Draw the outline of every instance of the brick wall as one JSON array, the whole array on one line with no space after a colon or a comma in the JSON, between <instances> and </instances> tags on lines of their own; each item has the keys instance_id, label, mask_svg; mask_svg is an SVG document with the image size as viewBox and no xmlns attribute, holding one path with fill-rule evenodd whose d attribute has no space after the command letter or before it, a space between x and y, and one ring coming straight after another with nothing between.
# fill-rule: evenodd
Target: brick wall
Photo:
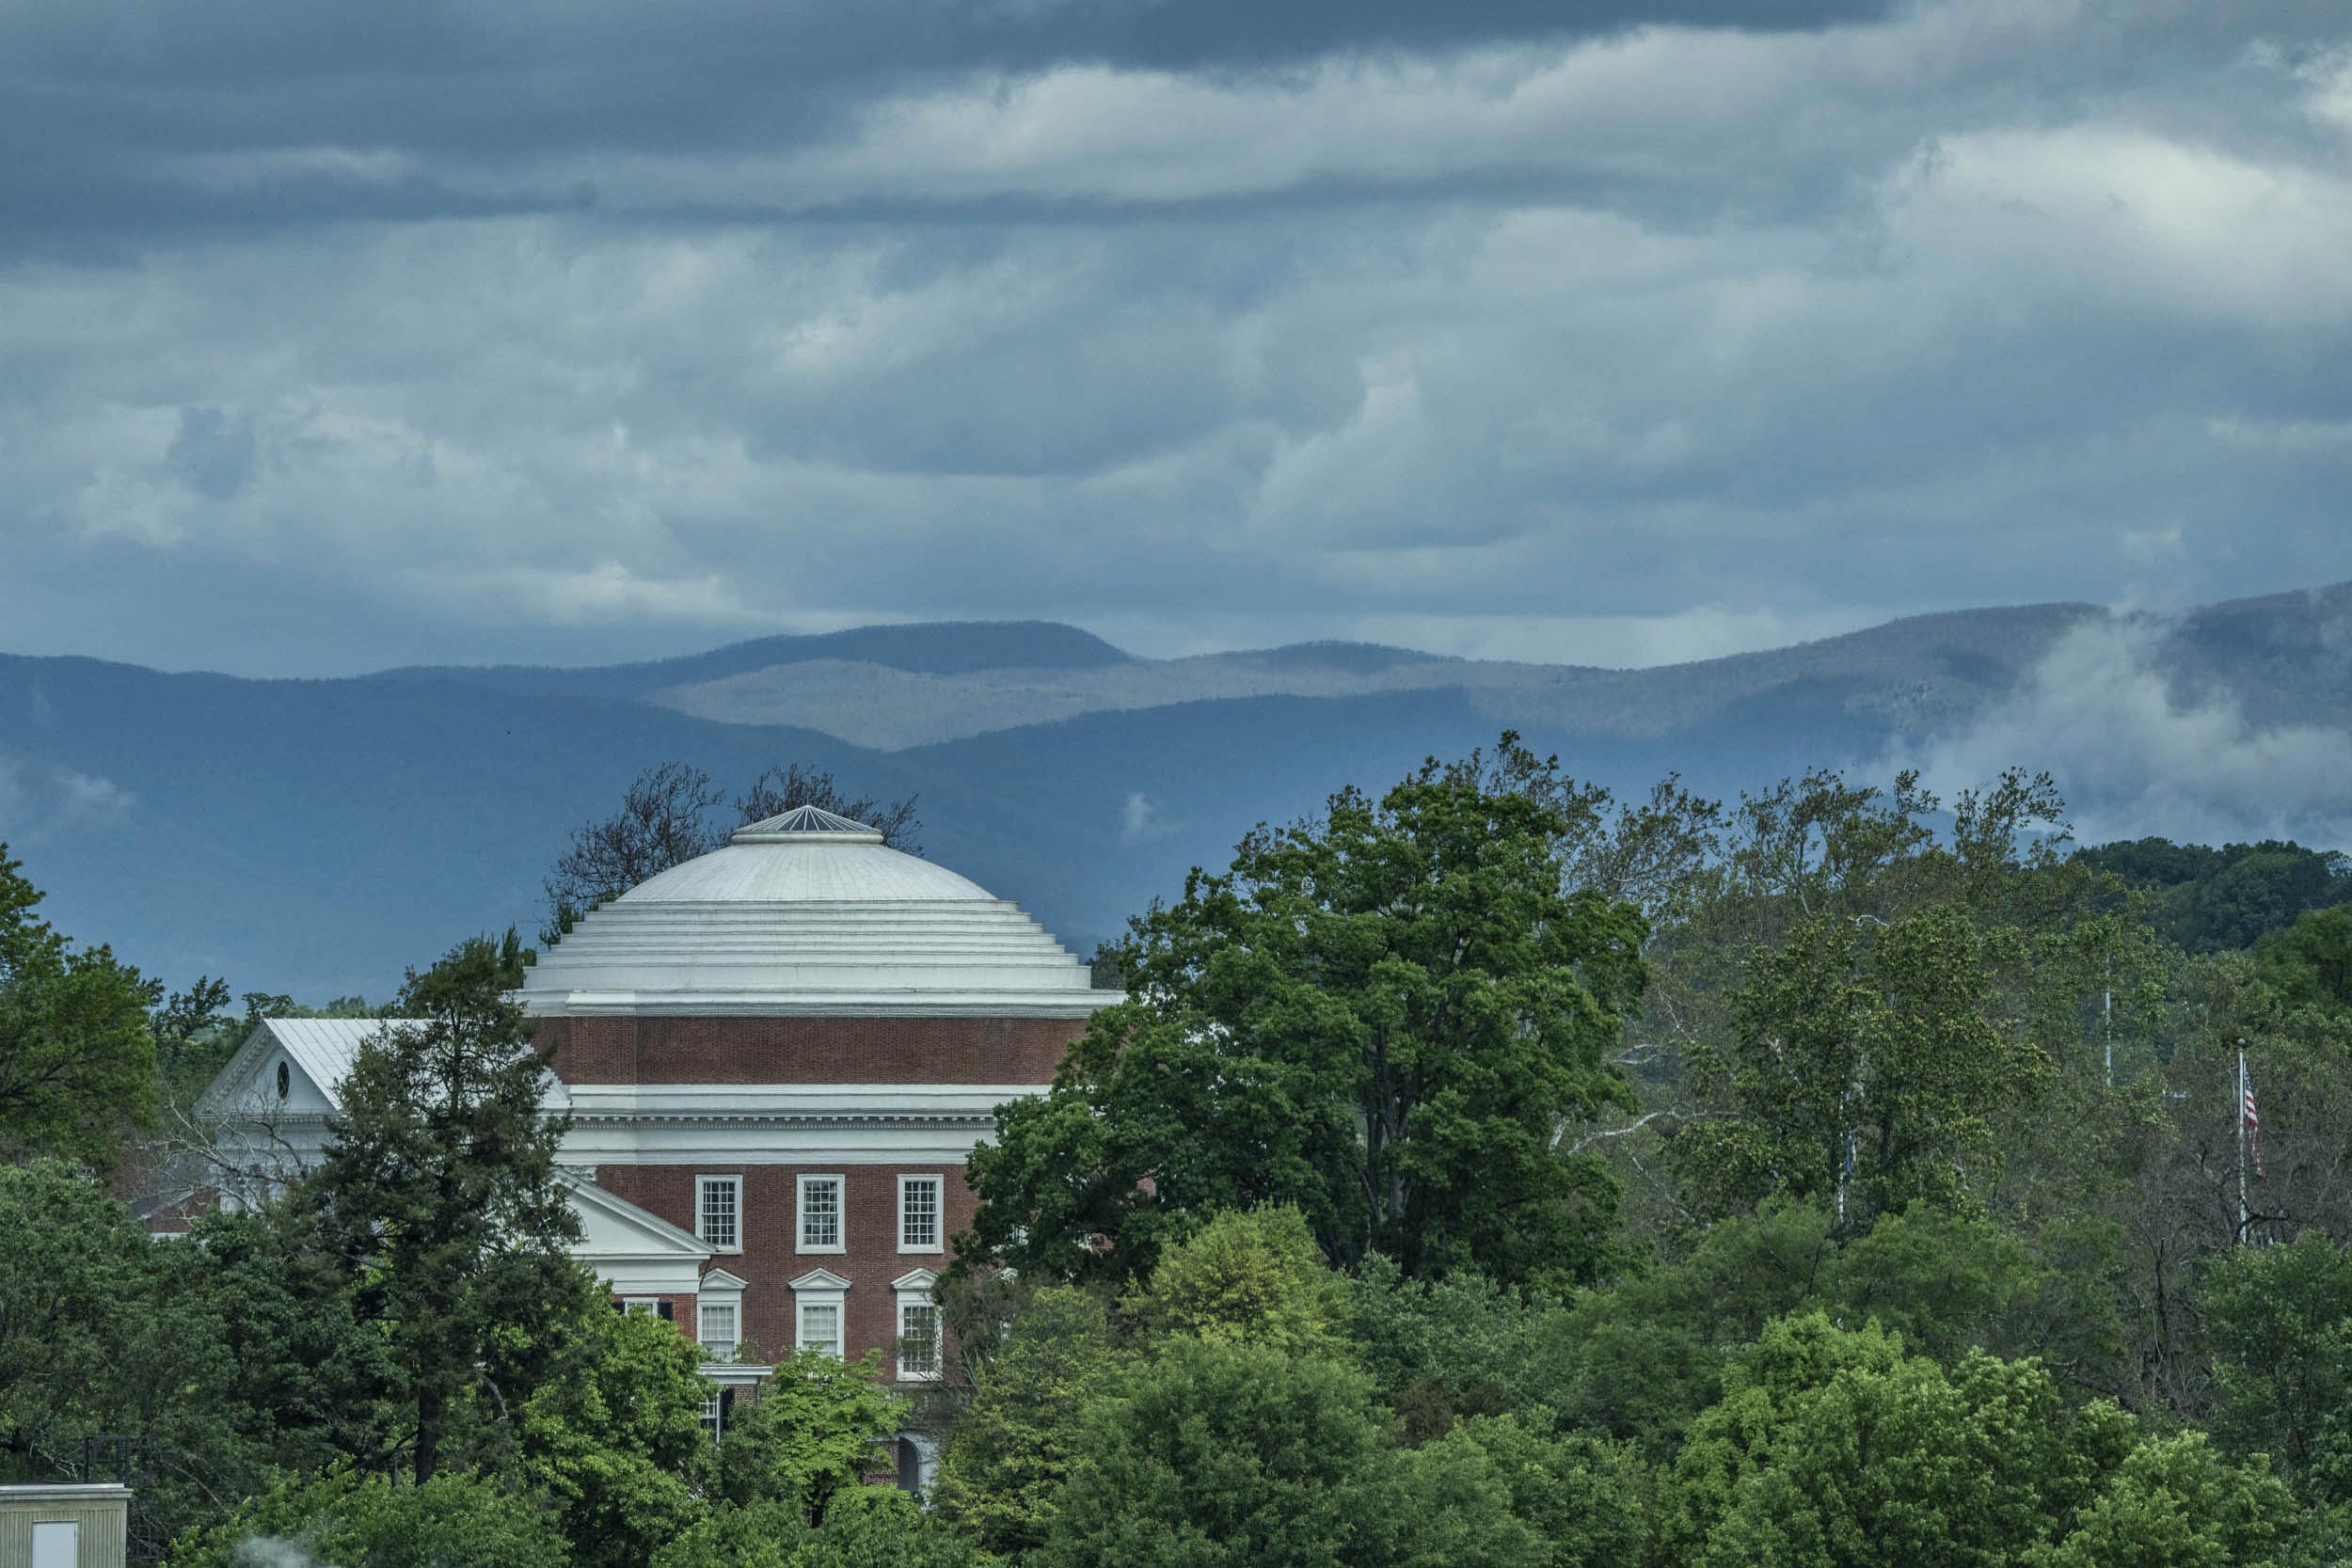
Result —
<instances>
[{"instance_id":1,"label":"brick wall","mask_svg":"<svg viewBox=\"0 0 2352 1568\"><path fill-rule=\"evenodd\" d=\"M1064 1051L1084 1032L1084 1020L998 1018L671 1018L586 1017L538 1020L538 1038L553 1044L555 1071L564 1082L605 1084L967 1084L1041 1085L1051 1082Z\"/></svg>"},{"instance_id":2,"label":"brick wall","mask_svg":"<svg viewBox=\"0 0 2352 1568\"><path fill-rule=\"evenodd\" d=\"M739 1175L742 1179L741 1255L721 1254L714 1263L745 1279L742 1331L765 1357L792 1350L795 1325L789 1281L820 1267L852 1281L845 1299L845 1349L851 1359L875 1347L884 1352L883 1376L893 1375L891 1358L897 1338L897 1295L891 1282L917 1267L944 1273L949 1254L898 1252L898 1179L903 1175L939 1175L943 1180L943 1240L969 1227L977 1203L959 1166L821 1165L739 1166L605 1165L596 1173L597 1185L690 1231L694 1227L695 1178L699 1175ZM803 1253L797 1247L797 1178L804 1174L841 1176L845 1180L843 1252Z\"/></svg>"}]
</instances>

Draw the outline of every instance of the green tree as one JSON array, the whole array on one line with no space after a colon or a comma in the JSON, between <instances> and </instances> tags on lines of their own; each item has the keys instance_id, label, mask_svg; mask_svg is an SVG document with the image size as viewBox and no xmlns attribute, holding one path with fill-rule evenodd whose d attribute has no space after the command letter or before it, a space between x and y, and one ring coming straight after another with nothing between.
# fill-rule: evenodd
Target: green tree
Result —
<instances>
[{"instance_id":1,"label":"green tree","mask_svg":"<svg viewBox=\"0 0 2352 1568\"><path fill-rule=\"evenodd\" d=\"M1743 1206L1774 1190L1835 1205L1848 1228L1921 1197L1954 1203L1985 1184L1995 1160L1990 1116L2038 1090L2051 1068L2043 1050L1995 1016L1986 941L1970 916L1955 907L1931 907L1862 935L1853 921L1825 915L1804 923L1783 951L1759 958L1736 1001L1738 1039L1727 1058L1694 1061L1698 1078L1725 1086L1735 1116L1692 1129L1686 1148L1702 1185L1726 1206Z\"/></svg>"},{"instance_id":2,"label":"green tree","mask_svg":"<svg viewBox=\"0 0 2352 1568\"><path fill-rule=\"evenodd\" d=\"M2257 945L2257 973L2290 1005L2314 1005L2336 1009L2352 1008L2352 903L2303 913L2292 926L2265 935Z\"/></svg>"},{"instance_id":3,"label":"green tree","mask_svg":"<svg viewBox=\"0 0 2352 1568\"><path fill-rule=\"evenodd\" d=\"M163 1243L161 1255L179 1259L172 1285L175 1302L214 1326L230 1348L230 1377L215 1406L249 1450L278 1470L321 1474L342 1456L388 1453L401 1426L394 1393L405 1385L384 1335L357 1316L354 1282L315 1249L303 1214L291 1204L276 1203L258 1211L215 1212L199 1217L185 1242Z\"/></svg>"},{"instance_id":4,"label":"green tree","mask_svg":"<svg viewBox=\"0 0 2352 1568\"><path fill-rule=\"evenodd\" d=\"M1098 1300L1072 1288L1050 1286L1038 1291L1014 1319L1004 1343L974 1390L969 1410L947 1442L931 1497L939 1516L993 1554L1009 1558L1040 1546L1049 1534L1061 1489L1083 1449L1080 1428L1116 1363L1106 1317Z\"/></svg>"},{"instance_id":5,"label":"green tree","mask_svg":"<svg viewBox=\"0 0 2352 1568\"><path fill-rule=\"evenodd\" d=\"M780 1362L755 1401L739 1406L718 1448L717 1494L739 1507L765 1501L789 1502L820 1520L831 1499L878 1465L877 1445L904 1426L904 1402L875 1381L880 1368L879 1352L869 1352L857 1362L844 1362L818 1350L803 1349Z\"/></svg>"},{"instance_id":6,"label":"green tree","mask_svg":"<svg viewBox=\"0 0 2352 1568\"><path fill-rule=\"evenodd\" d=\"M707 1518L653 1554L650 1568L977 1568L982 1560L969 1544L929 1524L907 1495L890 1487L854 1487L839 1495L820 1524L810 1526L796 1506L773 1501L740 1507L722 1504Z\"/></svg>"},{"instance_id":7,"label":"green tree","mask_svg":"<svg viewBox=\"0 0 2352 1568\"><path fill-rule=\"evenodd\" d=\"M170 1558L174 1568L246 1568L256 1562L306 1560L326 1568L567 1568L564 1540L541 1503L495 1481L451 1470L415 1486L347 1470L314 1480L287 1480L241 1506L224 1523L178 1543ZM259 1550L263 1544L276 1544L292 1551Z\"/></svg>"},{"instance_id":8,"label":"green tree","mask_svg":"<svg viewBox=\"0 0 2352 1568\"><path fill-rule=\"evenodd\" d=\"M702 1511L700 1485L711 1465L712 1446L700 1419L711 1386L700 1374L701 1350L668 1323L651 1315L616 1313L597 1300L563 1332L567 1343L550 1374L524 1400L516 1420L521 1474L554 1504L576 1568L626 1568L644 1562L659 1544L693 1524Z\"/></svg>"},{"instance_id":9,"label":"green tree","mask_svg":"<svg viewBox=\"0 0 2352 1568\"><path fill-rule=\"evenodd\" d=\"M1625 1449L1581 1437L1552 1437L1514 1417L1480 1417L1466 1421L1429 1444L1395 1455L1392 1506L1400 1527L1395 1564L1446 1568L1453 1564L1525 1564L1532 1568L1598 1568L1637 1562L1647 1542L1642 1469Z\"/></svg>"},{"instance_id":10,"label":"green tree","mask_svg":"<svg viewBox=\"0 0 2352 1568\"><path fill-rule=\"evenodd\" d=\"M1125 1371L1113 1397L1099 1400L1085 1424L1082 1460L1061 1496L1049 1540L1032 1560L1057 1568L1329 1568L1375 1560L1368 1554L1394 1539L1394 1526L1371 1471L1389 1436L1363 1374L1325 1360L1292 1358L1269 1348L1176 1338L1160 1356Z\"/></svg>"},{"instance_id":11,"label":"green tree","mask_svg":"<svg viewBox=\"0 0 2352 1568\"><path fill-rule=\"evenodd\" d=\"M1724 1398L1700 1418L1674 1469L1659 1560L1724 1566L1770 1563L1793 1568L1860 1568L1897 1561L1927 1568L2000 1568L2062 1537L2131 1447L2132 1420L2108 1402L2072 1412L2046 1372L2033 1362L2006 1362L1972 1352L1948 1372L1927 1358L1903 1356L1899 1338L1872 1326L1850 1333L1818 1314L1779 1322L1726 1370Z\"/></svg>"},{"instance_id":12,"label":"green tree","mask_svg":"<svg viewBox=\"0 0 2352 1568\"><path fill-rule=\"evenodd\" d=\"M203 1518L215 1497L232 1497L251 1483L263 1452L240 1431L230 1405L237 1361L208 1302L184 1287L199 1259L184 1241L152 1241L124 1206L86 1177L50 1160L28 1166L0 1165L0 1480L82 1480L82 1439L99 1433L144 1436L157 1444L158 1480L142 1500L172 1529Z\"/></svg>"},{"instance_id":13,"label":"green tree","mask_svg":"<svg viewBox=\"0 0 2352 1568\"><path fill-rule=\"evenodd\" d=\"M2202 1299L2215 1378L2214 1432L2236 1457L2268 1455L2314 1502L2352 1503L2352 1251L2315 1228L2281 1247L2232 1247L2214 1258Z\"/></svg>"},{"instance_id":14,"label":"green tree","mask_svg":"<svg viewBox=\"0 0 2352 1568\"><path fill-rule=\"evenodd\" d=\"M1326 1265L1311 1231L1295 1209L1281 1208L1216 1214L1196 1234L1164 1250L1144 1287L1126 1300L1123 1312L1136 1333L1148 1341L1169 1335L1185 1335L1230 1343L1266 1345L1292 1354L1333 1353L1344 1307L1339 1280Z\"/></svg>"},{"instance_id":15,"label":"green tree","mask_svg":"<svg viewBox=\"0 0 2352 1568\"><path fill-rule=\"evenodd\" d=\"M79 947L32 912L42 897L0 842L0 1158L21 1161L47 1154L106 1171L119 1163L125 1130L151 1124L155 1108L156 1054L148 1014L158 990L103 946Z\"/></svg>"},{"instance_id":16,"label":"green tree","mask_svg":"<svg viewBox=\"0 0 2352 1568\"><path fill-rule=\"evenodd\" d=\"M1346 1282L1346 1333L1353 1359L1372 1373L1380 1400L1397 1414L1408 1440L1422 1442L1440 1436L1465 1416L1490 1416L1560 1402L1564 1309L1546 1297L1496 1284L1468 1270L1433 1281L1407 1280L1391 1260L1375 1253Z\"/></svg>"},{"instance_id":17,"label":"green tree","mask_svg":"<svg viewBox=\"0 0 2352 1568\"><path fill-rule=\"evenodd\" d=\"M579 1306L591 1285L564 1249L579 1233L554 1158L567 1122L542 1108L548 1071L519 1010L504 994L519 975L520 945L510 929L503 942L473 938L423 973L410 972L399 1006L412 1025L386 1028L362 1045L342 1087L342 1109L330 1122L330 1142L302 1188L323 1249L352 1283L356 1312L384 1334L405 1383L407 1449L419 1482L432 1479L457 1404L481 1389L502 1409L534 1386L554 1346L532 1329Z\"/></svg>"},{"instance_id":18,"label":"green tree","mask_svg":"<svg viewBox=\"0 0 2352 1568\"><path fill-rule=\"evenodd\" d=\"M1501 762L1431 763L1375 802L1351 788L1331 797L1323 820L1250 833L1226 874L1191 873L1182 901L1138 917L1116 957L1133 1000L1097 1013L1045 1096L1003 1107L997 1142L976 1148L968 1171L982 1198L976 1229L983 1249L1034 1275L1132 1279L1149 1271L1163 1245L1216 1210L1295 1204L1334 1263L1348 1268L1379 1250L1417 1278L1471 1265L1500 1280L1590 1277L1609 1256L1618 1192L1597 1157L1563 1150L1561 1128L1630 1099L1608 1055L1643 988L1640 916L1629 907L1564 886L1561 842L1576 824L1524 779L1557 773L1505 736Z\"/></svg>"},{"instance_id":19,"label":"green tree","mask_svg":"<svg viewBox=\"0 0 2352 1568\"><path fill-rule=\"evenodd\" d=\"M2202 1433L2191 1432L2143 1443L2127 1455L2104 1492L2080 1512L2079 1521L2061 1542L2037 1548L2022 1559L2026 1568L2314 1568L2321 1560L2310 1536L2310 1522L2300 1516L2283 1483L2258 1467L2231 1465L2215 1454Z\"/></svg>"}]
</instances>

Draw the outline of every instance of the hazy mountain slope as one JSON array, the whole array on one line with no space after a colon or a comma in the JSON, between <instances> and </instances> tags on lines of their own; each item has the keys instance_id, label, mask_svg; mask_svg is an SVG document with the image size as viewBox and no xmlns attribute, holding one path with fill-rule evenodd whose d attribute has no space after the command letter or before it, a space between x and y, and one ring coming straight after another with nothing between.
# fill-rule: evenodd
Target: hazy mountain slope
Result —
<instances>
[{"instance_id":1,"label":"hazy mountain slope","mask_svg":"<svg viewBox=\"0 0 2352 1568\"><path fill-rule=\"evenodd\" d=\"M1391 783L1428 754L1454 756L1491 737L1493 725L1453 689L1342 698L1254 698L1095 715L892 753L866 752L807 731L712 723L642 704L496 692L448 682L252 682L63 660L0 658L0 748L7 757L0 832L52 897L48 912L62 927L182 984L200 972L315 999L354 990L383 996L401 973L469 931L537 921L539 879L574 824L608 809L643 765L683 757L735 787L763 766L796 759L830 768L863 790L920 793L929 852L1029 909L1074 947L1089 947L1154 896L1173 894L1192 863L1218 863L1252 822L1311 812L1341 783ZM1637 786L1670 767L1700 764L1705 780L1747 782L1795 758L1859 751L1867 740L1814 694L1794 689L1719 732L1626 744L1534 732L1582 774Z\"/></svg>"},{"instance_id":2,"label":"hazy mountain slope","mask_svg":"<svg viewBox=\"0 0 2352 1568\"><path fill-rule=\"evenodd\" d=\"M1123 663L1130 656L1091 634L1068 626L1041 622L979 622L867 626L833 633L761 638L692 656L622 665L579 668L519 666L414 666L382 672L366 678L384 680L443 680L518 693L634 698L662 688L717 680L746 672L812 660L844 660L893 670L946 673L1009 667L1077 669Z\"/></svg>"},{"instance_id":3,"label":"hazy mountain slope","mask_svg":"<svg viewBox=\"0 0 2352 1568\"><path fill-rule=\"evenodd\" d=\"M1364 644L1304 644L1274 650L1057 668L1021 667L921 671L834 657L786 662L646 691L647 700L727 723L792 723L881 749L913 746L1096 712L1149 708L1184 702L1278 695L1329 697L1458 689L1489 719L1577 732L1651 736L1709 719L1798 680L1840 689L1860 712L1897 724L1931 722L1971 708L2011 686L2065 628L2100 611L2074 604L1921 616L1796 647L1656 669L1626 670L1438 657Z\"/></svg>"},{"instance_id":4,"label":"hazy mountain slope","mask_svg":"<svg viewBox=\"0 0 2352 1568\"><path fill-rule=\"evenodd\" d=\"M374 681L247 681L210 675L173 675L86 660L0 658L0 758L8 767L0 832L51 896L50 915L69 933L113 942L126 957L183 981L200 970L310 995L361 989L379 996L402 971L469 930L534 921L539 879L570 826L606 809L645 762L689 756L735 787L770 762L792 756L844 768L891 792L904 786L892 768L826 736L710 725L644 705L592 699L526 697L446 683Z\"/></svg>"},{"instance_id":5,"label":"hazy mountain slope","mask_svg":"<svg viewBox=\"0 0 2352 1568\"><path fill-rule=\"evenodd\" d=\"M2155 656L2185 696L2226 695L2256 721L2270 724L2344 724L2352 721L2352 582L2201 607L2162 628Z\"/></svg>"},{"instance_id":6,"label":"hazy mountain slope","mask_svg":"<svg viewBox=\"0 0 2352 1568\"><path fill-rule=\"evenodd\" d=\"M618 671L465 672L466 678L250 681L69 658L0 657L0 835L25 863L60 925L183 985L200 971L314 999L354 990L383 996L401 973L470 930L537 922L539 879L575 824L608 810L637 770L673 757L704 767L733 790L765 766L794 760L832 768L860 791L919 794L930 852L1029 909L1074 947L1088 947L1199 863L1217 864L1250 824L1309 813L1338 784L1386 785L1427 755L1456 756L1511 725L1581 777L1634 790L1675 769L1703 791L1726 795L1818 763L1891 767L1926 737L1963 735L1956 778L2056 759L2078 807L2105 803L2121 837L2192 785L2256 816L2245 779L2305 769L2331 792L2352 769L2329 765L2352 722L2352 589L2339 587L2143 622L2066 605L1921 618L1800 647L1663 670L1619 672L1458 661L1359 645L1319 645L1188 660L1136 660L1069 628L880 627L872 638L782 640ZM721 722L594 689L665 690L682 668L722 679L773 669L777 649L822 654L787 662L799 708L899 747L876 751L808 727ZM2321 736L2287 745L2201 714L2177 721L2145 698L2150 683ZM2217 734L2248 750L2201 784L2192 776ZM1041 706L1110 704L1041 722L985 728ZM1154 701L1205 684L1224 694L1208 700Z\"/></svg>"}]
</instances>

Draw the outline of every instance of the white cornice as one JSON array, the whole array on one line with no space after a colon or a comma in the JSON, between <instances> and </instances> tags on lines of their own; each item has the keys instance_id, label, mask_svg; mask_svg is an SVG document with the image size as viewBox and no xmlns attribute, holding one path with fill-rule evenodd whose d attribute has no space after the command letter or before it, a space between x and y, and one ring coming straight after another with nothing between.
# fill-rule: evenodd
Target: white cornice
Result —
<instances>
[{"instance_id":1,"label":"white cornice","mask_svg":"<svg viewBox=\"0 0 2352 1568\"><path fill-rule=\"evenodd\" d=\"M1023 1018L1081 1020L1125 998L1120 992L1074 990L1014 993L944 990L911 991L897 995L771 990L703 991L580 990L528 995L524 1010L532 1017L607 1017Z\"/></svg>"}]
</instances>

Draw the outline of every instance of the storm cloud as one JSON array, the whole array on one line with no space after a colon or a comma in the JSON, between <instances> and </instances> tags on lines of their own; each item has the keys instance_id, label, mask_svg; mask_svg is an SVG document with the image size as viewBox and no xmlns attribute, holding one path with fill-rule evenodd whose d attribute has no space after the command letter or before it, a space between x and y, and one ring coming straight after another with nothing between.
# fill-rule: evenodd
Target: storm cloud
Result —
<instances>
[{"instance_id":1,"label":"storm cloud","mask_svg":"<svg viewBox=\"0 0 2352 1568\"><path fill-rule=\"evenodd\" d=\"M1144 653L1355 636L1513 657L1636 664L1768 645L1928 608L2058 598L2173 604L2352 577L2352 28L2333 5L2073 4L1246 7L1092 0L818 7L93 7L37 0L0 19L0 646L272 673L321 673L418 659L604 660L883 619L1035 617L1072 621Z\"/></svg>"}]
</instances>

